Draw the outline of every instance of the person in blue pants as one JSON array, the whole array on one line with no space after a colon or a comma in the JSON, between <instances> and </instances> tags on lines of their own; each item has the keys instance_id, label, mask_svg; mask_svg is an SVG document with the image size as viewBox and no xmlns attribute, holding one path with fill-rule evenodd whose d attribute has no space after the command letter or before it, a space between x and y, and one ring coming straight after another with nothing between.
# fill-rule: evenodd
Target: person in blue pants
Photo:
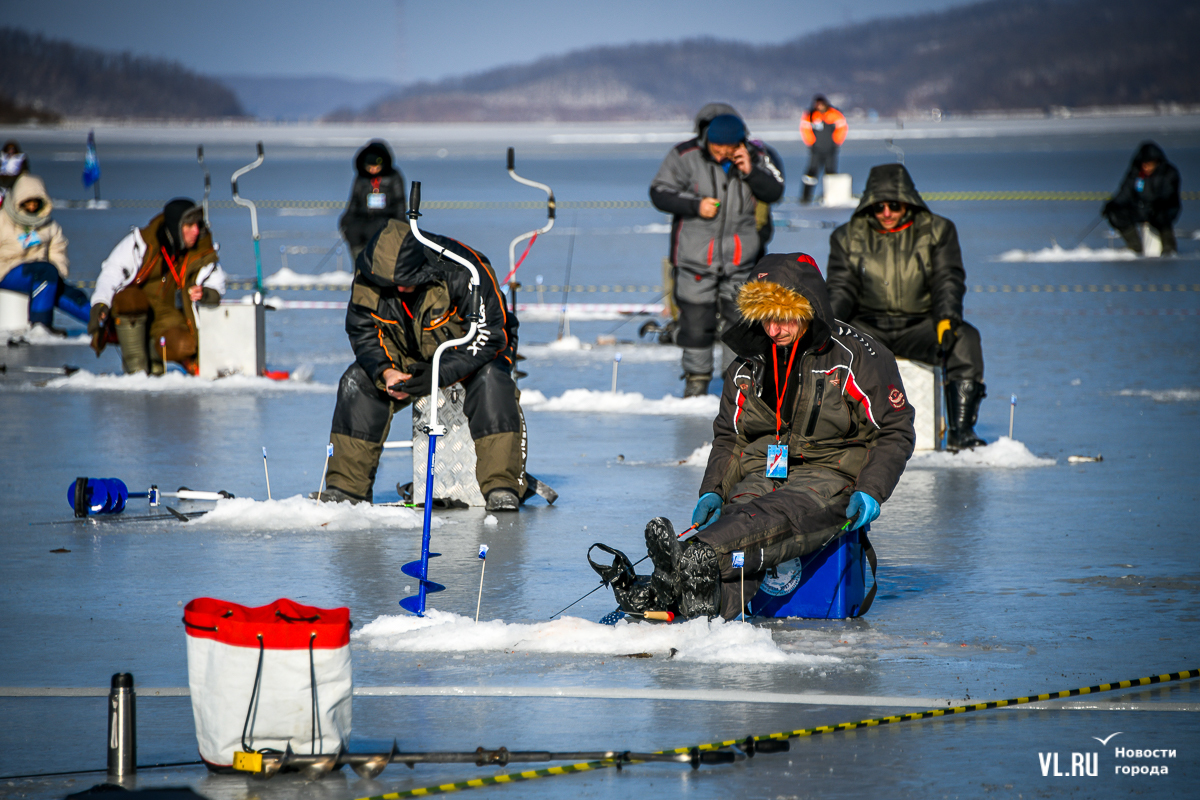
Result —
<instances>
[{"instance_id":1,"label":"person in blue pants","mask_svg":"<svg viewBox=\"0 0 1200 800\"><path fill-rule=\"evenodd\" d=\"M41 178L27 174L19 177L6 197L0 217L0 288L30 296L29 324L62 334L51 326L55 307L86 324L90 313L90 303L86 293L64 281L68 275L67 240L57 222L51 219L52 205Z\"/></svg>"}]
</instances>

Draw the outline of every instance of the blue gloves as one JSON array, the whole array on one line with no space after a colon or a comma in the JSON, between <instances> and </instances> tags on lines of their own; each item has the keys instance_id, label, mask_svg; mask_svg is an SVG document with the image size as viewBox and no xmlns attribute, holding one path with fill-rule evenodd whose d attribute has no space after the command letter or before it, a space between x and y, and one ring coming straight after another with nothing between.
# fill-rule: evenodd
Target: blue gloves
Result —
<instances>
[{"instance_id":1,"label":"blue gloves","mask_svg":"<svg viewBox=\"0 0 1200 800\"><path fill-rule=\"evenodd\" d=\"M852 496L848 505L846 515L848 519L853 519L850 529L855 530L877 519L880 513L880 505L872 496L860 491L855 491Z\"/></svg>"},{"instance_id":2,"label":"blue gloves","mask_svg":"<svg viewBox=\"0 0 1200 800\"><path fill-rule=\"evenodd\" d=\"M692 519L692 524L700 526L701 530L717 520L720 516L723 500L718 494L710 492L701 496L695 508Z\"/></svg>"}]
</instances>

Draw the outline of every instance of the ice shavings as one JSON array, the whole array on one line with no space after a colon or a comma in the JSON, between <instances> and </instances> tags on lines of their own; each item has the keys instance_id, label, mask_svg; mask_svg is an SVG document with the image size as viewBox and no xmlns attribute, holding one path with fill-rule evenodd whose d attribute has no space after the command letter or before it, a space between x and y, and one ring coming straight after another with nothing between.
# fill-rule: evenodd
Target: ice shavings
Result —
<instances>
[{"instance_id":1,"label":"ice shavings","mask_svg":"<svg viewBox=\"0 0 1200 800\"><path fill-rule=\"evenodd\" d=\"M707 443L697 448L688 456L684 459L678 462L681 466L702 467L706 467L708 463L712 448L712 443Z\"/></svg>"},{"instance_id":2,"label":"ice shavings","mask_svg":"<svg viewBox=\"0 0 1200 800\"><path fill-rule=\"evenodd\" d=\"M639 415L691 416L714 417L718 410L720 398L715 395L687 398L681 398L668 395L659 400L647 399L641 393L629 392L596 391L585 389L570 389L558 397L548 398L538 390L522 390L521 405L527 411L551 412L616 413Z\"/></svg>"},{"instance_id":3,"label":"ice shavings","mask_svg":"<svg viewBox=\"0 0 1200 800\"><path fill-rule=\"evenodd\" d=\"M84 333L73 336L62 336L51 332L41 325L35 325L22 330L7 331L7 340L10 344L41 345L89 345L92 338Z\"/></svg>"},{"instance_id":4,"label":"ice shavings","mask_svg":"<svg viewBox=\"0 0 1200 800\"><path fill-rule=\"evenodd\" d=\"M161 376L149 376L144 373L128 375L94 374L84 369L71 375L49 380L40 388L63 391L106 391L140 393L168 393L177 394L200 393L244 393L248 394L278 392L334 393L336 386L297 379L278 381L263 377L235 375L211 380L203 379L174 372ZM35 384L20 384L21 389L39 388Z\"/></svg>"},{"instance_id":5,"label":"ice shavings","mask_svg":"<svg viewBox=\"0 0 1200 800\"><path fill-rule=\"evenodd\" d=\"M1200 401L1200 389L1194 388L1179 388L1177 389L1164 389L1156 390L1142 389L1138 390L1132 389L1124 389L1116 393L1120 396L1150 397L1156 402L1162 403L1181 402L1191 402Z\"/></svg>"},{"instance_id":6,"label":"ice shavings","mask_svg":"<svg viewBox=\"0 0 1200 800\"><path fill-rule=\"evenodd\" d=\"M423 521L421 513L409 508L363 504L320 502L299 496L284 499L259 501L248 498L240 498L220 500L213 509L203 516L191 520L188 526L217 527L223 530L248 531L283 531L306 530L329 531L361 531L365 529L421 529ZM440 525L442 521L435 517L432 522L434 526Z\"/></svg>"},{"instance_id":7,"label":"ice shavings","mask_svg":"<svg viewBox=\"0 0 1200 800\"><path fill-rule=\"evenodd\" d=\"M553 342L546 346L547 349L553 351L575 351L585 349L585 346L578 337L567 335Z\"/></svg>"},{"instance_id":8,"label":"ice shavings","mask_svg":"<svg viewBox=\"0 0 1200 800\"><path fill-rule=\"evenodd\" d=\"M475 622L472 618L433 609L423 617L405 615L381 616L352 634L352 638L373 650L404 652L473 652L568 653L582 655L620 655L643 652L665 655L675 648L674 660L706 663L795 664L814 666L839 663L842 659L831 655L813 655L797 652L784 652L774 641L770 630L737 622L698 619L676 624L631 624L625 621L609 626L572 617L530 624L508 623L498 620Z\"/></svg>"},{"instance_id":9,"label":"ice shavings","mask_svg":"<svg viewBox=\"0 0 1200 800\"><path fill-rule=\"evenodd\" d=\"M352 273L344 271L334 271L317 274L310 274L298 273L286 267L263 279L263 285L267 287L292 286L330 285L342 287L347 287L351 285L354 277Z\"/></svg>"},{"instance_id":10,"label":"ice shavings","mask_svg":"<svg viewBox=\"0 0 1200 800\"><path fill-rule=\"evenodd\" d=\"M1112 249L1108 248L1094 249L1082 245L1069 250L1055 243L1049 247L1034 251L1015 249L1006 251L994 259L1003 262L1078 262L1123 261L1136 260L1139 256L1128 249Z\"/></svg>"},{"instance_id":11,"label":"ice shavings","mask_svg":"<svg viewBox=\"0 0 1200 800\"><path fill-rule=\"evenodd\" d=\"M911 468L957 468L980 469L1009 469L1052 466L1057 463L1055 459L1036 457L1022 442L1002 436L989 445L971 450L963 450L956 453L928 451L915 452L907 465Z\"/></svg>"}]
</instances>

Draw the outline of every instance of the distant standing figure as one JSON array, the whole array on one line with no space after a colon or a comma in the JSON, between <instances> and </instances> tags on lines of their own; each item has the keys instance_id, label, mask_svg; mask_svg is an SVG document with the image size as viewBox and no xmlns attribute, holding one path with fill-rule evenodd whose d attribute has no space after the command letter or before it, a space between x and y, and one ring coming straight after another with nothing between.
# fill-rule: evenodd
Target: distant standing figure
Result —
<instances>
[{"instance_id":1,"label":"distant standing figure","mask_svg":"<svg viewBox=\"0 0 1200 800\"><path fill-rule=\"evenodd\" d=\"M801 202L807 204L811 202L813 193L818 181L818 175L823 169L826 174L836 174L838 170L838 152L848 133L848 125L844 115L837 109L831 106L823 95L818 94L814 98L812 108L801 116L800 130L803 141L810 149L810 162L806 173L802 179L803 187Z\"/></svg>"},{"instance_id":2,"label":"distant standing figure","mask_svg":"<svg viewBox=\"0 0 1200 800\"><path fill-rule=\"evenodd\" d=\"M1180 192L1180 176L1177 168L1168 161L1162 149L1152 141L1145 141L1140 146L1114 197L1104 205L1102 212L1111 226L1121 235L1129 249L1138 254L1144 253L1139 228L1140 223L1147 223L1156 230L1161 239L1163 255L1177 253L1177 246L1173 226L1181 211Z\"/></svg>"},{"instance_id":3,"label":"distant standing figure","mask_svg":"<svg viewBox=\"0 0 1200 800\"><path fill-rule=\"evenodd\" d=\"M2 204L4 197L12 188L19 176L30 171L29 160L16 140L8 140L0 150L0 204Z\"/></svg>"},{"instance_id":4,"label":"distant standing figure","mask_svg":"<svg viewBox=\"0 0 1200 800\"><path fill-rule=\"evenodd\" d=\"M719 325L726 330L741 319L736 303L737 290L749 279L754 264L763 256L769 233L769 204L779 201L784 189L784 176L776 154L764 144L749 139L744 121L726 104L708 104L695 119L698 135L671 148L650 185L650 197L656 209L672 215L670 248L674 280L673 296L680 313L674 341L683 349L684 397L706 395L714 369L713 348ZM766 218L767 227L759 224L760 215Z\"/></svg>"},{"instance_id":5,"label":"distant standing figure","mask_svg":"<svg viewBox=\"0 0 1200 800\"><path fill-rule=\"evenodd\" d=\"M86 293L64 282L68 274L67 240L57 222L51 219L52 205L41 178L26 174L19 176L12 186L0 217L0 288L29 295L29 322L57 334L66 335L51 327L54 308L58 308L84 323L88 323L90 306Z\"/></svg>"},{"instance_id":6,"label":"distant standing figure","mask_svg":"<svg viewBox=\"0 0 1200 800\"><path fill-rule=\"evenodd\" d=\"M405 181L402 173L394 165L393 155L387 142L377 139L370 142L357 153L355 160L356 173L346 210L339 220L339 230L349 246L351 259L356 259L374 235L384 228L391 219L404 220L406 211Z\"/></svg>"}]
</instances>

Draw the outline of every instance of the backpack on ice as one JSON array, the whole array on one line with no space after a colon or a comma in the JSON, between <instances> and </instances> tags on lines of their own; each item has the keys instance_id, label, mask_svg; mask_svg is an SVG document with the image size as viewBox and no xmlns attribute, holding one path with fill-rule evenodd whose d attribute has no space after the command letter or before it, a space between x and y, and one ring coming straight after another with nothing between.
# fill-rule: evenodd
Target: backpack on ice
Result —
<instances>
[{"instance_id":1,"label":"backpack on ice","mask_svg":"<svg viewBox=\"0 0 1200 800\"><path fill-rule=\"evenodd\" d=\"M351 728L352 680L349 647L350 618L348 608L322 609L283 599L257 609L210 598L197 598L186 604L183 620L187 636L188 676L200 756L210 768L232 768L235 752L283 751L289 746L297 754L334 753L349 739Z\"/></svg>"}]
</instances>

